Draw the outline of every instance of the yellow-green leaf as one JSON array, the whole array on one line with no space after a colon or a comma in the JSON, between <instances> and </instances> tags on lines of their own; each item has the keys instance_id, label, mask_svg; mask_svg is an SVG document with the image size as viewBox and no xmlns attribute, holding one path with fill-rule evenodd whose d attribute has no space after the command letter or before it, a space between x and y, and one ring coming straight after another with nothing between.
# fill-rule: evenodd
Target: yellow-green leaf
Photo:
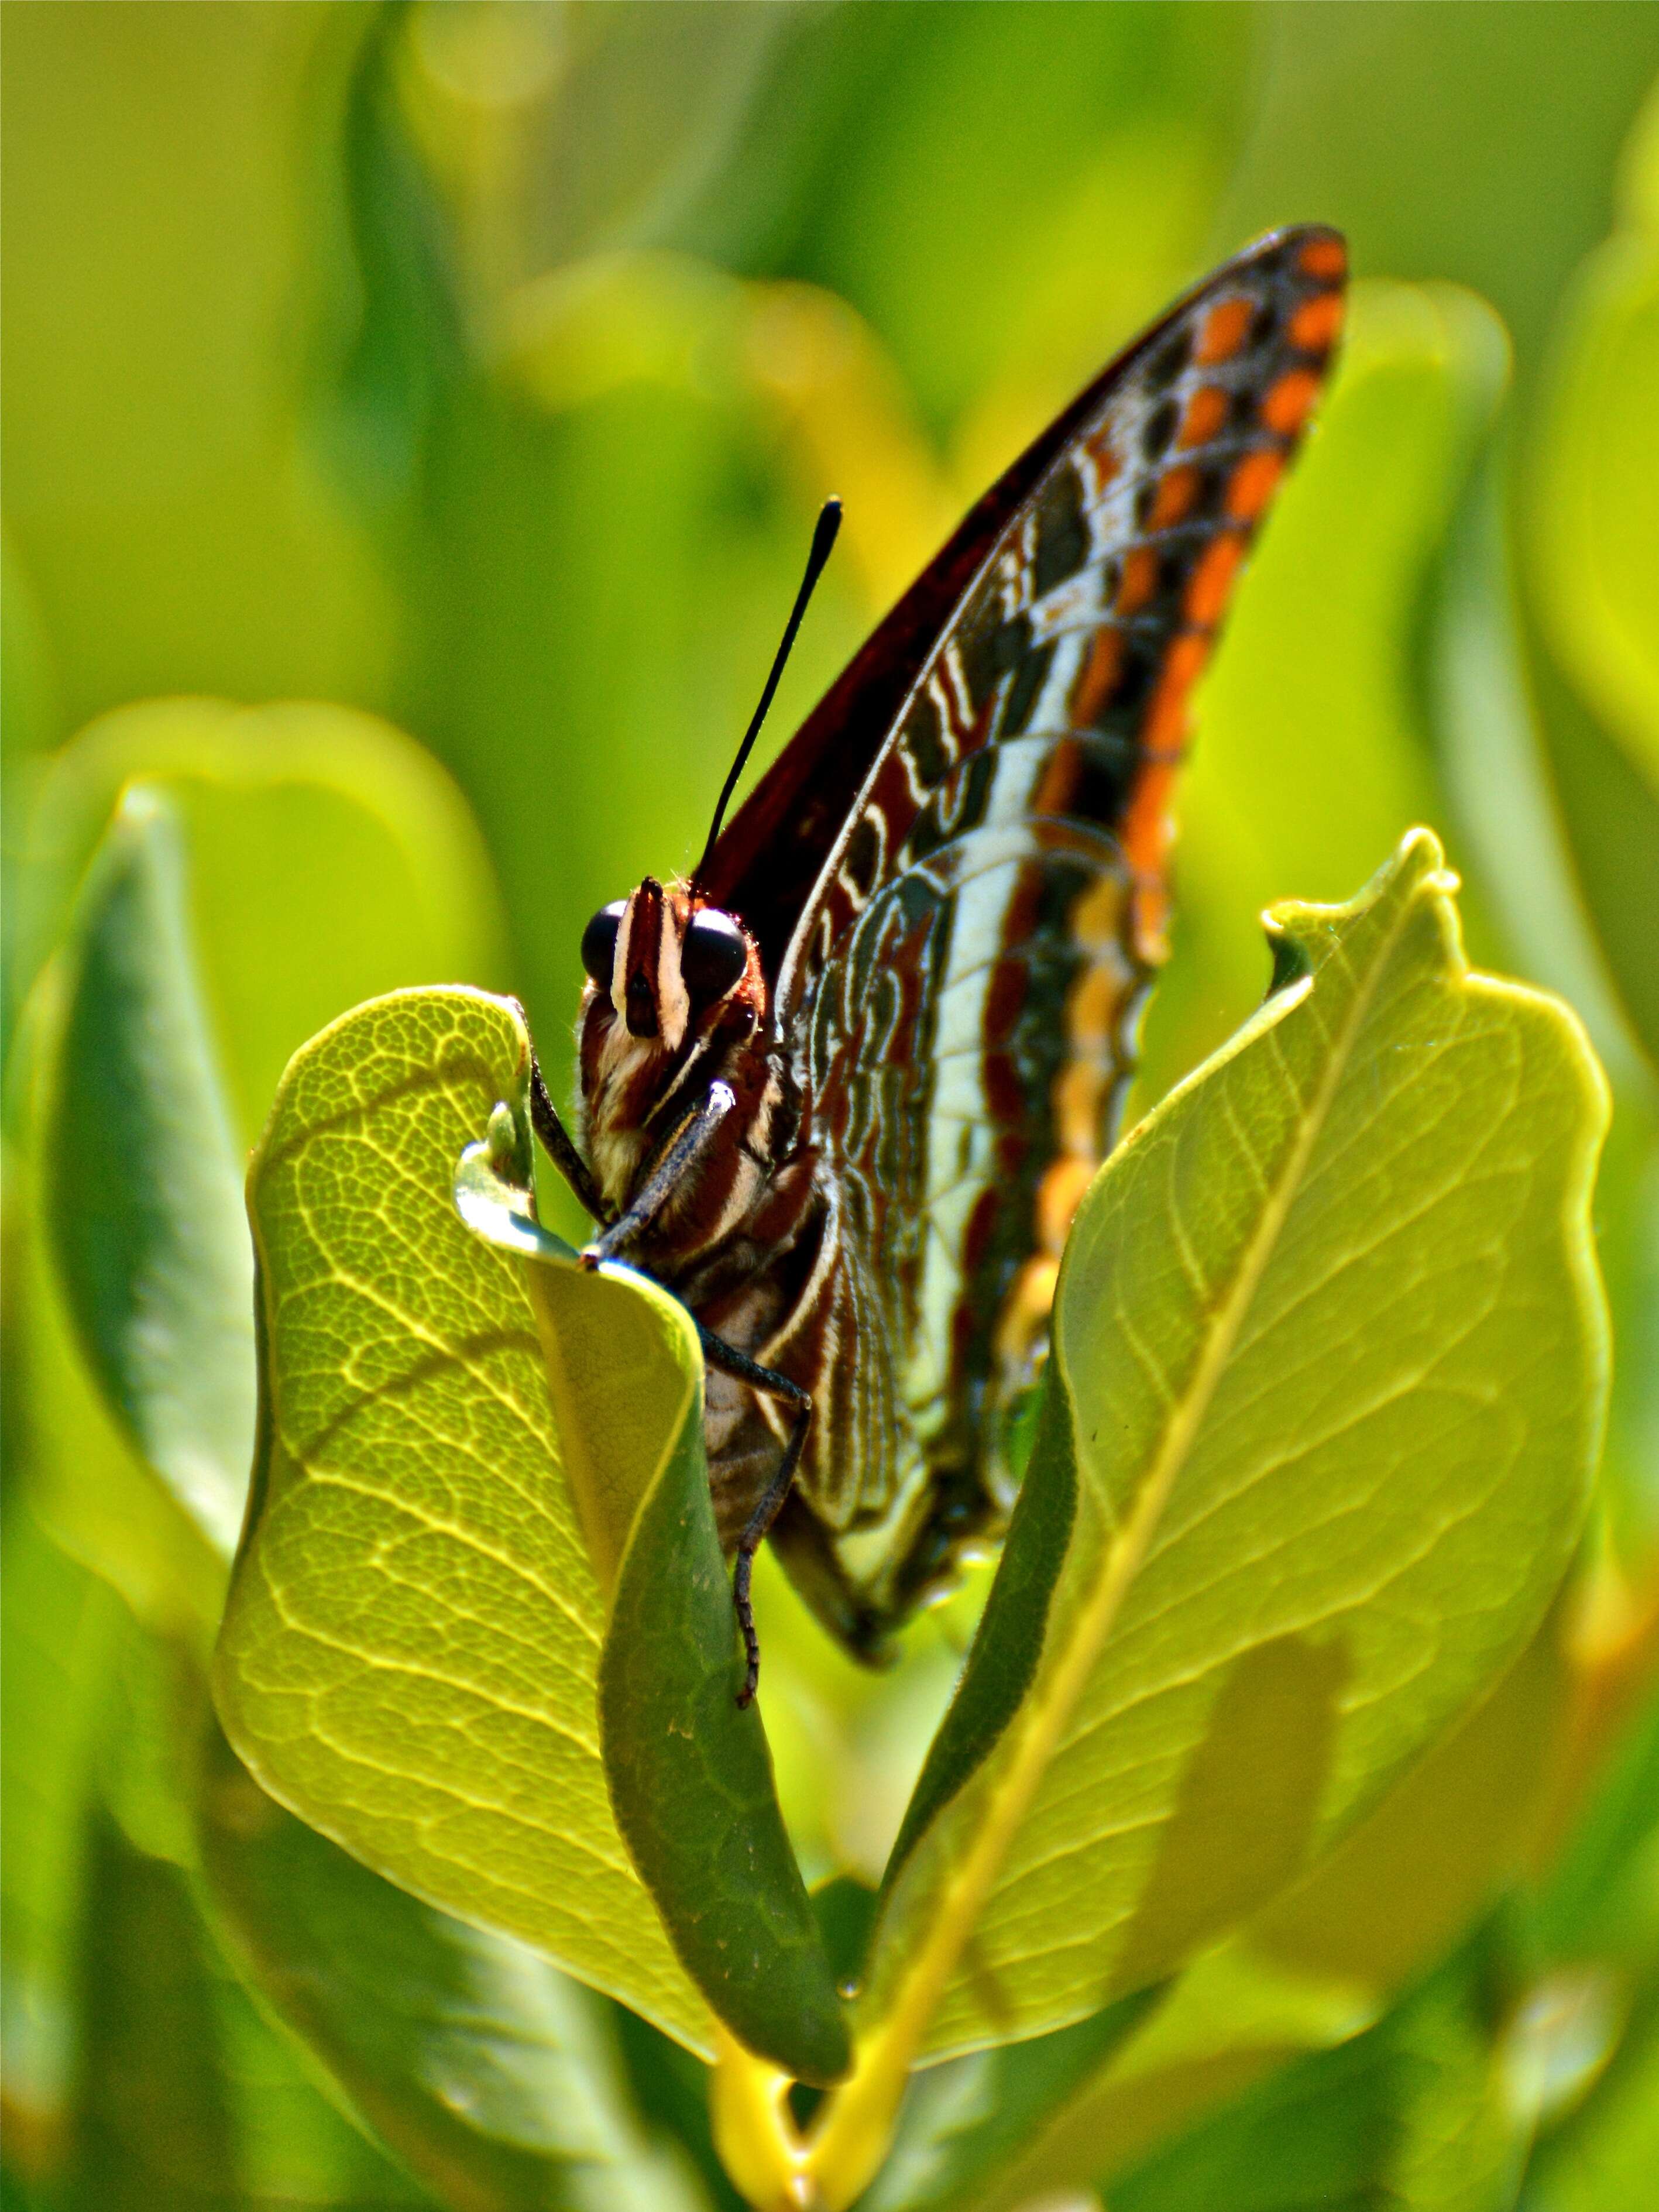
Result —
<instances>
[{"instance_id":1,"label":"yellow-green leaf","mask_svg":"<svg viewBox=\"0 0 1659 2212\"><path fill-rule=\"evenodd\" d=\"M1322 1856L1493 1682L1536 1627L1574 1545L1599 1444L1607 1376L1606 1326L1588 1208L1606 1111L1605 1085L1573 1017L1545 995L1468 971L1438 844L1417 830L1349 907L1280 906L1271 918L1278 981L1265 1008L1224 1053L1149 1115L1104 1170L1080 1212L1059 1286L1049 1417L1009 1537L1000 1585L1025 1583L1018 1608L992 1604L896 1850L870 1975L860 2067L825 2129L817 2162L840 2202L894 2062L1038 2033L1147 1982L1244 1917Z\"/></svg>"},{"instance_id":2,"label":"yellow-green leaf","mask_svg":"<svg viewBox=\"0 0 1659 2212\"><path fill-rule=\"evenodd\" d=\"M377 717L332 704L294 702L251 708L210 698L149 701L99 718L51 762L28 823L21 895L11 920L22 973L33 974L57 942L78 881L125 787L138 780L161 788L179 814L189 858L189 916L201 985L234 1124L245 1144L257 1137L287 1059L305 1040L356 1004L392 989L441 979L491 986L501 980L503 921L490 860L465 799L437 760Z\"/></svg>"},{"instance_id":3,"label":"yellow-green leaf","mask_svg":"<svg viewBox=\"0 0 1659 2212\"><path fill-rule=\"evenodd\" d=\"M1588 259L1578 276L1557 342L1556 370L1542 443L1530 535L1538 618L1562 664L1599 718L1620 738L1651 787L1659 786L1659 198L1650 179L1659 172L1659 98L1650 98L1628 149L1627 222Z\"/></svg>"},{"instance_id":4,"label":"yellow-green leaf","mask_svg":"<svg viewBox=\"0 0 1659 2212\"><path fill-rule=\"evenodd\" d=\"M516 1936L707 2055L714 2039L709 2009L679 1963L616 1827L600 1753L594 1703L605 1607L564 1480L536 1326L515 1259L484 1246L454 1211L453 1164L501 1103L524 1099L529 1043L514 1006L472 990L399 992L352 1012L301 1049L291 1064L250 1173L249 1203L259 1259L264 1396L253 1495L216 1658L216 1694L228 1735L266 1790L378 1871L455 1915Z\"/></svg>"},{"instance_id":5,"label":"yellow-green leaf","mask_svg":"<svg viewBox=\"0 0 1659 2212\"><path fill-rule=\"evenodd\" d=\"M33 1250L15 1254L40 1507L68 1547L118 1584L148 1620L192 1615L210 1636L240 1527L253 1439L255 1388L252 1260L242 1194L245 1156L293 1048L362 997L435 975L486 980L499 957L498 904L475 824L440 766L389 726L342 708L308 704L251 710L190 698L128 708L94 722L45 769L7 921L21 969L43 966L20 1034L32 1074L11 1096L30 1105L27 1144L13 1172L38 1177L49 1269L36 1280ZM154 1497L141 1458L166 1487Z\"/></svg>"},{"instance_id":6,"label":"yellow-green leaf","mask_svg":"<svg viewBox=\"0 0 1659 2212\"><path fill-rule=\"evenodd\" d=\"M180 836L173 810L161 793L140 785L127 792L88 875L61 979L64 1001L47 1062L40 1136L45 1201L60 1280L89 1366L143 1455L216 1548L228 1557L240 1528L254 1418L252 1266L238 1192L237 1151L192 955Z\"/></svg>"},{"instance_id":7,"label":"yellow-green leaf","mask_svg":"<svg viewBox=\"0 0 1659 2212\"><path fill-rule=\"evenodd\" d=\"M1626 223L1584 263L1557 333L1555 372L1534 470L1529 522L1530 611L1546 648L1536 656L1534 685L1555 798L1580 893L1631 1026L1653 1062L1659 1063L1659 973L1650 924L1651 888L1659 863L1659 97L1650 96L1626 151Z\"/></svg>"},{"instance_id":8,"label":"yellow-green leaf","mask_svg":"<svg viewBox=\"0 0 1659 2212\"><path fill-rule=\"evenodd\" d=\"M525 1162L517 1190L480 1144L462 1158L456 1193L462 1216L490 1241L522 1255L541 1330L565 1472L593 1559L610 1593L610 1615L599 1669L599 1711L604 1756L617 1820L689 1972L742 2043L800 2078L828 2081L846 2072L850 2048L833 1972L781 1815L759 1709L736 1704L743 1672L729 1583L715 1526L703 1448L702 1368L695 1327L684 1306L647 1279L620 1267L588 1275L529 1216ZM514 1168L511 1127L499 1109L492 1131L503 1169Z\"/></svg>"},{"instance_id":9,"label":"yellow-green leaf","mask_svg":"<svg viewBox=\"0 0 1659 2212\"><path fill-rule=\"evenodd\" d=\"M204 1876L220 1933L245 1976L406 2165L471 2212L699 2212L701 2196L664 2146L652 2142L629 2106L610 2006L518 1943L462 1924L380 1879L264 1796L214 1729L206 1747L198 1826Z\"/></svg>"}]
</instances>

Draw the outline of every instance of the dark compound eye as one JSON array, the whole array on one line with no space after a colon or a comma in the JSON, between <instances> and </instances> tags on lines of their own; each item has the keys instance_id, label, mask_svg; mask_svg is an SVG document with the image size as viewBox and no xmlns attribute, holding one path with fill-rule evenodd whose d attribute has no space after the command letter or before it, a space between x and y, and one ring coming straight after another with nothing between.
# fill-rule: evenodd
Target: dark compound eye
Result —
<instances>
[{"instance_id":1,"label":"dark compound eye","mask_svg":"<svg viewBox=\"0 0 1659 2212\"><path fill-rule=\"evenodd\" d=\"M689 994L700 1004L711 1001L726 994L741 978L747 964L747 946L740 927L729 915L711 908L696 912L690 921L682 949L682 973Z\"/></svg>"},{"instance_id":2,"label":"dark compound eye","mask_svg":"<svg viewBox=\"0 0 1659 2212\"><path fill-rule=\"evenodd\" d=\"M608 990L611 981L618 928L628 902L619 900L608 904L594 915L584 931L580 951L585 971L595 984Z\"/></svg>"}]
</instances>

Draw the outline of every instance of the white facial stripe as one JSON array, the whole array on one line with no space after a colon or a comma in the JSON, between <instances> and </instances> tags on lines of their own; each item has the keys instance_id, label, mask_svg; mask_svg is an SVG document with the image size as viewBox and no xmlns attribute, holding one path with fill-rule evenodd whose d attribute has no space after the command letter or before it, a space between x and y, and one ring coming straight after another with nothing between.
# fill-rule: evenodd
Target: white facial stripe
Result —
<instances>
[{"instance_id":1,"label":"white facial stripe","mask_svg":"<svg viewBox=\"0 0 1659 2212\"><path fill-rule=\"evenodd\" d=\"M609 997L618 1017L626 1017L625 981L637 898L635 894L628 898L619 923L614 953Z\"/></svg>"},{"instance_id":2,"label":"white facial stripe","mask_svg":"<svg viewBox=\"0 0 1659 2212\"><path fill-rule=\"evenodd\" d=\"M677 1051L684 1038L690 1020L690 1005L683 975L680 939L672 913L665 904L659 936L656 995L658 1018L663 1045L671 1052Z\"/></svg>"}]
</instances>

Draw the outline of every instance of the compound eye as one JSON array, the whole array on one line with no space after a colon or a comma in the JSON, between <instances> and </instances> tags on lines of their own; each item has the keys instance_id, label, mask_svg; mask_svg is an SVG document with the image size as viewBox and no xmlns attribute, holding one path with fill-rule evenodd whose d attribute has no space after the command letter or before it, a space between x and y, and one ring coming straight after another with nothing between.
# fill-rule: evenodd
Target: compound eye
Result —
<instances>
[{"instance_id":1,"label":"compound eye","mask_svg":"<svg viewBox=\"0 0 1659 2212\"><path fill-rule=\"evenodd\" d=\"M704 908L694 914L686 933L681 954L682 975L690 995L699 1003L708 1003L723 996L743 977L747 963L747 945L741 929L733 919L718 909Z\"/></svg>"},{"instance_id":2,"label":"compound eye","mask_svg":"<svg viewBox=\"0 0 1659 2212\"><path fill-rule=\"evenodd\" d=\"M603 990L611 988L618 929L628 902L621 899L607 905L594 915L584 931L580 948L581 963L588 977Z\"/></svg>"}]
</instances>

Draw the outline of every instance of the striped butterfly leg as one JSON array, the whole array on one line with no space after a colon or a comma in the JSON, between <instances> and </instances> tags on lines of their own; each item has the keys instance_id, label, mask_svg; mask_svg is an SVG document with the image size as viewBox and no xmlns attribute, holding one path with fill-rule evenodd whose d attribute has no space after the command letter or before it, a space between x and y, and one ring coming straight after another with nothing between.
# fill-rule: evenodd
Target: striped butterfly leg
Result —
<instances>
[{"instance_id":1,"label":"striped butterfly leg","mask_svg":"<svg viewBox=\"0 0 1659 2212\"><path fill-rule=\"evenodd\" d=\"M736 1699L739 1707L748 1707L757 1688L760 1651L750 1595L753 1561L790 1492L805 1445L812 1413L811 1396L789 1378L748 1357L709 1331L700 1322L696 1324L707 1364L782 1401L794 1410L791 1431L776 1472L752 1511L738 1540L732 1585L733 1606L746 1650L745 1679Z\"/></svg>"},{"instance_id":2,"label":"striped butterfly leg","mask_svg":"<svg viewBox=\"0 0 1659 2212\"><path fill-rule=\"evenodd\" d=\"M609 1220L609 1212L586 1164L554 1106L532 1046L530 1067L530 1102L532 1122L539 1140L583 1208L593 1220L603 1224Z\"/></svg>"},{"instance_id":3,"label":"striped butterfly leg","mask_svg":"<svg viewBox=\"0 0 1659 2212\"><path fill-rule=\"evenodd\" d=\"M738 1102L730 1085L718 1080L673 1133L640 1190L623 1213L605 1227L599 1237L581 1249L579 1264L591 1270L602 1261L623 1255L626 1247L647 1231L696 1165Z\"/></svg>"}]
</instances>

